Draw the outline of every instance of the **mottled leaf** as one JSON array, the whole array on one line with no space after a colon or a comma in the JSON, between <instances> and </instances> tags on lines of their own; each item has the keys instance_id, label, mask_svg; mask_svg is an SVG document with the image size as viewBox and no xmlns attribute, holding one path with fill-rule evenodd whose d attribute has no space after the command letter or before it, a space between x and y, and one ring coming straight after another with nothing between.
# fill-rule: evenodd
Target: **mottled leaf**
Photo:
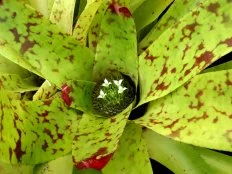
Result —
<instances>
[{"instance_id":1,"label":"mottled leaf","mask_svg":"<svg viewBox=\"0 0 232 174\"><path fill-rule=\"evenodd\" d=\"M32 78L27 78L23 79L18 76L19 75L13 74L0 74L0 90L5 90L15 92L22 92L31 91L35 91L39 89L38 84L37 86L36 82L35 78L31 77Z\"/></svg>"},{"instance_id":2,"label":"mottled leaf","mask_svg":"<svg viewBox=\"0 0 232 174\"><path fill-rule=\"evenodd\" d=\"M136 123L143 125L161 134L183 142L199 146L215 149L228 151L232 151L232 110L231 106L232 102L232 70L224 70L226 71L221 71L206 73L198 75L186 84L169 95L150 103L147 111L144 117L137 119Z\"/></svg>"},{"instance_id":3,"label":"mottled leaf","mask_svg":"<svg viewBox=\"0 0 232 174\"><path fill-rule=\"evenodd\" d=\"M140 90L140 101L139 105L159 98L166 95L185 83L187 81L200 72L213 62L222 56L232 51L232 29L231 31L232 23L232 14L230 9L232 2L224 0L220 1L213 0L211 1L204 1L196 5L194 9L185 14L178 22L178 23L165 31L162 34L152 45L139 56L139 75L141 87Z\"/></svg>"},{"instance_id":4,"label":"mottled leaf","mask_svg":"<svg viewBox=\"0 0 232 174\"><path fill-rule=\"evenodd\" d=\"M130 12L126 7L122 7L117 4L112 3L109 7L102 21L101 25L100 36L98 41L95 59L96 61L94 67L94 79L97 80L101 79L109 69L117 70L131 77L131 79L137 84L138 76L138 70L137 47L135 25L133 19Z\"/></svg>"},{"instance_id":5,"label":"mottled leaf","mask_svg":"<svg viewBox=\"0 0 232 174\"><path fill-rule=\"evenodd\" d=\"M204 70L202 73L212 72L216 71L227 70L232 69L232 61L227 61L229 62L223 63L222 64L212 67L209 68Z\"/></svg>"},{"instance_id":6,"label":"mottled leaf","mask_svg":"<svg viewBox=\"0 0 232 174\"><path fill-rule=\"evenodd\" d=\"M131 110L133 105L131 105L121 113L115 116L110 118L99 117L91 116L93 115L84 114L79 124L78 129L78 133L75 137L73 143L73 152L72 150L74 160L77 164L77 168L94 168L99 169L91 162L95 161L97 164L97 160L101 160L100 159L110 155L114 152L117 147L118 141L122 134ZM105 161L106 163L109 161Z\"/></svg>"},{"instance_id":7,"label":"mottled leaf","mask_svg":"<svg viewBox=\"0 0 232 174\"><path fill-rule=\"evenodd\" d=\"M4 1L3 5L0 8L1 17L0 18L0 26L1 30L0 35L0 54L1 54L10 59L7 50L11 48L18 57L21 60L23 55L23 60L26 60L32 67L43 75L47 79L51 82L59 86L67 80L75 79L76 80L90 80L92 76L93 56L89 49L80 46L76 40L62 33L58 30L56 25L52 24L47 20L42 18L42 16L34 11L27 9L26 7L15 1ZM14 62L18 62L16 59Z\"/></svg>"},{"instance_id":8,"label":"mottled leaf","mask_svg":"<svg viewBox=\"0 0 232 174\"><path fill-rule=\"evenodd\" d=\"M151 23L156 19L158 18L158 17L162 12L173 0L153 0L146 0L133 12L133 16L135 21L137 32L138 32L146 26Z\"/></svg>"},{"instance_id":9,"label":"mottled leaf","mask_svg":"<svg viewBox=\"0 0 232 174\"><path fill-rule=\"evenodd\" d=\"M99 1L94 1L88 4L83 11L79 17L74 29L73 33L73 37L75 37L82 45L86 45L87 38L87 34L89 30L89 28L91 24L99 7L102 3L103 1L101 0Z\"/></svg>"},{"instance_id":10,"label":"mottled leaf","mask_svg":"<svg viewBox=\"0 0 232 174\"><path fill-rule=\"evenodd\" d=\"M38 100L48 99L54 96L54 95L57 91L57 87L53 84L51 84L47 79L40 87L33 96L33 101Z\"/></svg>"},{"instance_id":11,"label":"mottled leaf","mask_svg":"<svg viewBox=\"0 0 232 174\"><path fill-rule=\"evenodd\" d=\"M128 174L134 174L136 173L153 174L146 145L142 137L142 131L141 127L131 122L126 125L125 130L123 133L122 137L120 139L118 147L113 156L111 160L103 170L102 174L110 174L108 173L115 174L123 173Z\"/></svg>"},{"instance_id":12,"label":"mottled leaf","mask_svg":"<svg viewBox=\"0 0 232 174\"><path fill-rule=\"evenodd\" d=\"M49 18L51 22L55 23L60 28L62 32L67 33L71 35L72 34L73 26L73 21L74 11L76 0L60 1L62 0L55 0L51 11L50 18Z\"/></svg>"},{"instance_id":13,"label":"mottled leaf","mask_svg":"<svg viewBox=\"0 0 232 174\"><path fill-rule=\"evenodd\" d=\"M48 1L51 1L49 0L26 0L28 1L27 4L29 4L31 6L46 17L47 18L49 18L49 12L50 14L49 10Z\"/></svg>"},{"instance_id":14,"label":"mottled leaf","mask_svg":"<svg viewBox=\"0 0 232 174\"><path fill-rule=\"evenodd\" d=\"M64 155L71 151L73 136L73 131L76 131L76 127L80 118L74 110L68 109L66 107L62 100L58 98L51 100L25 101L15 100L11 97L11 93L1 90L0 95L1 100L0 103L0 153L1 159L12 163L13 164L19 163L28 164L35 164L48 161Z\"/></svg>"}]
</instances>

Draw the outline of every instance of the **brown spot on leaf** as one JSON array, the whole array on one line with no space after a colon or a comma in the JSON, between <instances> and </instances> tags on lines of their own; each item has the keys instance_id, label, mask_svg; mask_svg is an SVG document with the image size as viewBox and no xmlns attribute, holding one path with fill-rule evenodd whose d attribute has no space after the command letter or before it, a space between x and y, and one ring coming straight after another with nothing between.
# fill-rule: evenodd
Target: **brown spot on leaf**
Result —
<instances>
[{"instance_id":1,"label":"brown spot on leaf","mask_svg":"<svg viewBox=\"0 0 232 174\"><path fill-rule=\"evenodd\" d=\"M21 161L21 158L25 153L26 155L25 151L22 150L21 137L21 133L22 135L21 130L17 129L18 135L19 135L19 139L17 140L15 149L14 150L15 155L18 161Z\"/></svg>"},{"instance_id":2,"label":"brown spot on leaf","mask_svg":"<svg viewBox=\"0 0 232 174\"><path fill-rule=\"evenodd\" d=\"M48 147L48 144L45 140L43 146L42 144L42 148L45 152L46 151Z\"/></svg>"},{"instance_id":3,"label":"brown spot on leaf","mask_svg":"<svg viewBox=\"0 0 232 174\"><path fill-rule=\"evenodd\" d=\"M213 123L217 123L218 121L218 117L216 117L213 119Z\"/></svg>"},{"instance_id":4,"label":"brown spot on leaf","mask_svg":"<svg viewBox=\"0 0 232 174\"><path fill-rule=\"evenodd\" d=\"M17 28L14 28L9 30L13 33L15 42L19 43L20 42L19 37L20 39L21 34L19 34Z\"/></svg>"},{"instance_id":5,"label":"brown spot on leaf","mask_svg":"<svg viewBox=\"0 0 232 174\"><path fill-rule=\"evenodd\" d=\"M52 102L52 100L44 100L43 103L45 105L50 106L50 105Z\"/></svg>"},{"instance_id":6,"label":"brown spot on leaf","mask_svg":"<svg viewBox=\"0 0 232 174\"><path fill-rule=\"evenodd\" d=\"M97 47L97 41L92 41L92 45L93 47Z\"/></svg>"},{"instance_id":7,"label":"brown spot on leaf","mask_svg":"<svg viewBox=\"0 0 232 174\"><path fill-rule=\"evenodd\" d=\"M231 130L227 130L227 131L224 135L228 141L228 142L232 143L232 128Z\"/></svg>"},{"instance_id":8,"label":"brown spot on leaf","mask_svg":"<svg viewBox=\"0 0 232 174\"><path fill-rule=\"evenodd\" d=\"M203 91L201 90L199 90L197 94L196 93L195 97L197 100L197 105L193 105L193 103L191 100L191 104L189 106L190 109L195 109L200 110L203 105L204 107L204 103L202 103L200 99L203 94Z\"/></svg>"},{"instance_id":9,"label":"brown spot on leaf","mask_svg":"<svg viewBox=\"0 0 232 174\"><path fill-rule=\"evenodd\" d=\"M196 122L202 119L204 120L208 118L209 117L207 113L205 112L201 115L203 116L197 117L193 117L189 119L188 118L188 122Z\"/></svg>"},{"instance_id":10,"label":"brown spot on leaf","mask_svg":"<svg viewBox=\"0 0 232 174\"><path fill-rule=\"evenodd\" d=\"M208 51L206 51L203 53L198 57L196 57L195 62L193 66L194 67L195 66L199 66L203 61L205 63L204 66L205 67L210 64L214 56L212 52Z\"/></svg>"},{"instance_id":11,"label":"brown spot on leaf","mask_svg":"<svg viewBox=\"0 0 232 174\"><path fill-rule=\"evenodd\" d=\"M53 138L53 136L51 130L50 130L46 128L45 127L43 132L47 134L52 140Z\"/></svg>"},{"instance_id":12,"label":"brown spot on leaf","mask_svg":"<svg viewBox=\"0 0 232 174\"><path fill-rule=\"evenodd\" d=\"M220 6L221 5L217 2L215 3L211 3L207 8L208 11L215 14L216 15L218 15L218 9Z\"/></svg>"},{"instance_id":13,"label":"brown spot on leaf","mask_svg":"<svg viewBox=\"0 0 232 174\"><path fill-rule=\"evenodd\" d=\"M176 73L176 68L173 68L171 71L171 73Z\"/></svg>"},{"instance_id":14,"label":"brown spot on leaf","mask_svg":"<svg viewBox=\"0 0 232 174\"><path fill-rule=\"evenodd\" d=\"M167 85L165 85L165 82L161 82L163 83L158 84L155 89L158 90L163 90L161 91L166 90L167 90L171 83L170 83Z\"/></svg>"},{"instance_id":15,"label":"brown spot on leaf","mask_svg":"<svg viewBox=\"0 0 232 174\"><path fill-rule=\"evenodd\" d=\"M183 41L185 38L189 38L191 41L192 37L192 34L195 32L196 28L195 30L196 26L200 25L196 22L194 22L194 23L186 25L181 31L182 31L182 33L183 37L179 39L181 40L179 41Z\"/></svg>"},{"instance_id":16,"label":"brown spot on leaf","mask_svg":"<svg viewBox=\"0 0 232 174\"><path fill-rule=\"evenodd\" d=\"M29 38L30 37L26 36L23 38L25 39L24 43L22 43L20 50L21 53L24 54L25 54L25 52L29 50L29 49L34 47L35 43L36 45L37 43L38 42L29 40Z\"/></svg>"},{"instance_id":17,"label":"brown spot on leaf","mask_svg":"<svg viewBox=\"0 0 232 174\"><path fill-rule=\"evenodd\" d=\"M181 131L185 129L187 127L186 126L182 127L181 127L176 130L171 132L172 133L167 136L171 137L176 138L174 137L180 138L180 135Z\"/></svg>"},{"instance_id":18,"label":"brown spot on leaf","mask_svg":"<svg viewBox=\"0 0 232 174\"><path fill-rule=\"evenodd\" d=\"M179 121L179 119L174 120L171 124L164 126L164 128L168 128L172 129L174 125L178 123Z\"/></svg>"},{"instance_id":19,"label":"brown spot on leaf","mask_svg":"<svg viewBox=\"0 0 232 174\"><path fill-rule=\"evenodd\" d=\"M221 44L225 44L229 47L232 47L232 37L230 38L229 38L224 41L220 42Z\"/></svg>"}]
</instances>

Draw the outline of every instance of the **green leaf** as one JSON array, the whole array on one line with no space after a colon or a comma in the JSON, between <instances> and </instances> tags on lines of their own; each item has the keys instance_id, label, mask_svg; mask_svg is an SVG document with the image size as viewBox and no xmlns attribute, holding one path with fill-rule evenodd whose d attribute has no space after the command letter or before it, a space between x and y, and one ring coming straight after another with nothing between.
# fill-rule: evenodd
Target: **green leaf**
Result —
<instances>
[{"instance_id":1,"label":"green leaf","mask_svg":"<svg viewBox=\"0 0 232 174\"><path fill-rule=\"evenodd\" d=\"M26 78L24 77L29 77L32 73L20 66L9 60L1 55L0 56L0 74L16 74L21 77Z\"/></svg>"},{"instance_id":2,"label":"green leaf","mask_svg":"<svg viewBox=\"0 0 232 174\"><path fill-rule=\"evenodd\" d=\"M223 63L222 64L206 69L201 73L215 72L216 71L227 70L232 69L232 61L227 61L229 62Z\"/></svg>"},{"instance_id":3,"label":"green leaf","mask_svg":"<svg viewBox=\"0 0 232 174\"><path fill-rule=\"evenodd\" d=\"M132 0L134 1L130 1L130 8L133 13L145 0Z\"/></svg>"},{"instance_id":4,"label":"green leaf","mask_svg":"<svg viewBox=\"0 0 232 174\"><path fill-rule=\"evenodd\" d=\"M72 174L73 168L72 154L67 156L61 157L47 163L42 164L38 165L34 168L34 170L33 174L65 174Z\"/></svg>"},{"instance_id":5,"label":"green leaf","mask_svg":"<svg viewBox=\"0 0 232 174\"><path fill-rule=\"evenodd\" d=\"M110 174L108 173L115 174L123 173L130 174L136 173L153 174L146 145L142 137L142 131L141 127L131 122L129 122L126 126L122 136L120 139L118 147L113 156L111 160L103 170L103 174Z\"/></svg>"},{"instance_id":6,"label":"green leaf","mask_svg":"<svg viewBox=\"0 0 232 174\"><path fill-rule=\"evenodd\" d=\"M38 100L49 99L55 95L57 91L57 87L53 84L52 84L48 81L46 80L40 87L33 96L33 101Z\"/></svg>"},{"instance_id":7,"label":"green leaf","mask_svg":"<svg viewBox=\"0 0 232 174\"><path fill-rule=\"evenodd\" d=\"M13 74L0 74L0 89L3 90L3 89L9 91L16 92L20 92L22 93L28 91L35 91L39 89L39 88L36 83L35 77L31 77L23 79L18 76L19 75Z\"/></svg>"},{"instance_id":8,"label":"green leaf","mask_svg":"<svg viewBox=\"0 0 232 174\"><path fill-rule=\"evenodd\" d=\"M49 7L49 1L52 1L50 0L27 0L29 2L23 2L29 4L31 6L46 17L49 18L49 12L50 14ZM25 0L23 0L25 1L27 1Z\"/></svg>"},{"instance_id":9,"label":"green leaf","mask_svg":"<svg viewBox=\"0 0 232 174\"><path fill-rule=\"evenodd\" d=\"M155 0L157 1L151 0L146 0L133 12L133 16L135 21L137 32L138 32L146 26L151 23L156 19L158 18L158 17L164 10L173 0L164 0L166 1L160 0Z\"/></svg>"},{"instance_id":10,"label":"green leaf","mask_svg":"<svg viewBox=\"0 0 232 174\"><path fill-rule=\"evenodd\" d=\"M92 100L92 92L94 88L95 83L87 81L68 81L66 82L67 86L71 88L71 92L70 92L69 96L72 100L72 103L70 107L74 108L87 113L93 113Z\"/></svg>"},{"instance_id":11,"label":"green leaf","mask_svg":"<svg viewBox=\"0 0 232 174\"><path fill-rule=\"evenodd\" d=\"M148 150L150 157L154 159L165 166L171 170L175 173L182 174L198 174L202 173L219 174L221 173L218 173L209 165L206 162L201 156L196 147L182 143L174 141L158 134L154 132L151 130L146 130L143 135L144 138L147 143Z\"/></svg>"},{"instance_id":12,"label":"green leaf","mask_svg":"<svg viewBox=\"0 0 232 174\"><path fill-rule=\"evenodd\" d=\"M5 163L1 161L0 162L0 173L3 174L32 174L33 172L33 170L34 166L18 165L14 165Z\"/></svg>"},{"instance_id":13,"label":"green leaf","mask_svg":"<svg viewBox=\"0 0 232 174\"><path fill-rule=\"evenodd\" d=\"M74 138L72 149L74 149L72 151L73 157L75 162L78 163L85 160L93 158L97 158L103 157L112 153L116 150L118 144L119 138L120 138L122 134L131 110L132 109L132 105L131 105L121 113L115 116L110 118L98 117L91 115L86 114L84 113L78 127L77 135Z\"/></svg>"},{"instance_id":14,"label":"green leaf","mask_svg":"<svg viewBox=\"0 0 232 174\"><path fill-rule=\"evenodd\" d=\"M55 0L53 4L52 10L51 11L50 18L49 18L51 22L57 24L59 28L60 28L62 32L67 33L71 35L72 34L73 26L73 21L74 11L76 0L63 1L59 0Z\"/></svg>"},{"instance_id":15,"label":"green leaf","mask_svg":"<svg viewBox=\"0 0 232 174\"><path fill-rule=\"evenodd\" d=\"M94 1L86 6L85 8L79 17L74 29L73 34L73 35L82 45L86 45L87 36L89 29L90 26L93 20L98 9L101 5L103 1L101 0L99 1Z\"/></svg>"},{"instance_id":16,"label":"green leaf","mask_svg":"<svg viewBox=\"0 0 232 174\"><path fill-rule=\"evenodd\" d=\"M139 77L141 86L140 91L140 100L139 105L162 97L166 95L179 87L194 76L199 73L209 65L224 55L232 51L232 29L231 31L232 23L232 13L230 12L231 2L225 0L219 1L213 0L211 1L204 1L196 5L195 8L188 12L179 20L177 24L164 31L156 41L151 44L148 49L139 56Z\"/></svg>"},{"instance_id":17,"label":"green leaf","mask_svg":"<svg viewBox=\"0 0 232 174\"><path fill-rule=\"evenodd\" d=\"M35 164L48 161L64 155L71 151L73 137L73 133L76 131L76 127L80 118L78 114L73 110L67 108L61 99L57 98L50 100L26 101L22 101L13 99L11 93L1 90L0 95L1 100L0 103L0 131L0 149L1 159L15 164L19 163L26 164Z\"/></svg>"},{"instance_id":18,"label":"green leaf","mask_svg":"<svg viewBox=\"0 0 232 174\"><path fill-rule=\"evenodd\" d=\"M93 78L96 80L102 79L107 71L111 69L119 71L130 77L137 85L138 75L137 47L135 25L133 19L130 14L129 10L125 7L118 6L115 4L111 4L110 9L109 7L104 16L101 24L100 35L97 45L96 55L95 58L96 62L94 66ZM123 12L117 12L117 8L121 8Z\"/></svg>"},{"instance_id":19,"label":"green leaf","mask_svg":"<svg viewBox=\"0 0 232 174\"><path fill-rule=\"evenodd\" d=\"M220 71L201 74L196 76L182 87L170 94L156 101L150 103L147 111L144 117L139 118L136 122L153 130L158 133L175 139L179 141L203 147L228 151L232 151L232 111L231 104L232 92L231 94L232 86L232 70L226 70L224 71Z\"/></svg>"},{"instance_id":20,"label":"green leaf","mask_svg":"<svg viewBox=\"0 0 232 174\"><path fill-rule=\"evenodd\" d=\"M76 40L62 33L58 30L56 25L51 24L48 20L42 18L42 16L34 11L28 9L21 4L15 1L4 1L3 5L0 6L0 13L2 14L0 20L0 26L1 30L0 35L0 54L4 55L7 58L17 63L24 61L24 60L31 65L34 69L42 74L42 76L58 86L60 86L67 80L88 80L92 79L92 70L94 57L90 50L87 48L80 46Z\"/></svg>"}]
</instances>

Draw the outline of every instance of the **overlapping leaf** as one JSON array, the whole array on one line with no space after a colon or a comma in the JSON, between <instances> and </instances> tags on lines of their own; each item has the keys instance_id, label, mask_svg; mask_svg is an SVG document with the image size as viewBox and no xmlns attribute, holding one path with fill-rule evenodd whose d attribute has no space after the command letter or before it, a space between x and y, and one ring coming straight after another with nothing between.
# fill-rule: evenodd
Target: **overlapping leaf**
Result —
<instances>
[{"instance_id":1,"label":"overlapping leaf","mask_svg":"<svg viewBox=\"0 0 232 174\"><path fill-rule=\"evenodd\" d=\"M71 151L73 130L74 132L78 123L79 117L75 111L67 108L61 99L34 101L22 101L13 99L11 93L1 90L0 95L1 100L0 105L0 151L1 159L12 163L35 164L45 162L66 154Z\"/></svg>"},{"instance_id":2,"label":"overlapping leaf","mask_svg":"<svg viewBox=\"0 0 232 174\"><path fill-rule=\"evenodd\" d=\"M53 4L54 4L51 11L50 17L50 21L58 25L56 26L58 27L65 33L72 34L73 26L73 21L74 11L76 0L72 0L66 1L55 0Z\"/></svg>"},{"instance_id":3,"label":"overlapping leaf","mask_svg":"<svg viewBox=\"0 0 232 174\"><path fill-rule=\"evenodd\" d=\"M146 50L139 56L139 75L141 87L140 90L141 96L139 105L159 98L171 92L183 84L205 68L206 67L219 58L232 50L231 38L232 34L232 14L230 10L232 3L225 0L219 1L211 0L213 1L203 1L202 3L196 4L194 9L185 14L178 22L177 24L165 30L159 38Z\"/></svg>"},{"instance_id":4,"label":"overlapping leaf","mask_svg":"<svg viewBox=\"0 0 232 174\"><path fill-rule=\"evenodd\" d=\"M137 32L138 32L146 26L151 23L156 19L158 18L158 17L162 12L173 0L164 0L166 1L160 0L155 0L157 1L151 0L147 0L143 2L137 10L133 12L133 18L134 16Z\"/></svg>"},{"instance_id":5,"label":"overlapping leaf","mask_svg":"<svg viewBox=\"0 0 232 174\"><path fill-rule=\"evenodd\" d=\"M101 0L99 1L94 1L89 4L86 7L79 17L74 29L73 35L82 45L86 45L87 35L89 30L90 24L91 26L92 21L95 17L95 13L96 13L98 9L101 5L103 1Z\"/></svg>"},{"instance_id":6,"label":"overlapping leaf","mask_svg":"<svg viewBox=\"0 0 232 174\"><path fill-rule=\"evenodd\" d=\"M122 136L120 139L118 148L113 156L111 160L103 170L103 174L110 174L108 173L115 174L123 173L128 174L140 173L153 174L146 145L142 137L142 130L140 126L136 125L133 123L128 123Z\"/></svg>"},{"instance_id":7,"label":"overlapping leaf","mask_svg":"<svg viewBox=\"0 0 232 174\"><path fill-rule=\"evenodd\" d=\"M143 125L161 134L183 142L205 147L228 151L232 151L232 110L231 106L232 92L232 70L221 70L223 71L211 72L198 75L182 87L170 94L149 104L148 110L144 117L136 120L136 123Z\"/></svg>"},{"instance_id":8,"label":"overlapping leaf","mask_svg":"<svg viewBox=\"0 0 232 174\"><path fill-rule=\"evenodd\" d=\"M75 162L87 161L90 159L94 158L98 159L114 152L117 147L119 139L120 138L122 134L131 110L132 109L132 105L131 105L121 113L111 118L97 117L91 116L93 115L84 114L79 124L78 129L78 134L74 137L73 146L73 150L72 152Z\"/></svg>"},{"instance_id":9,"label":"overlapping leaf","mask_svg":"<svg viewBox=\"0 0 232 174\"><path fill-rule=\"evenodd\" d=\"M117 4L111 4L108 9L103 19L101 24L100 35L97 45L96 55L95 58L96 62L94 66L94 75L95 80L101 79L109 69L117 70L131 77L131 79L137 84L138 74L138 70L137 47L135 26L134 22L129 10L125 7L122 7Z\"/></svg>"},{"instance_id":10,"label":"overlapping leaf","mask_svg":"<svg viewBox=\"0 0 232 174\"><path fill-rule=\"evenodd\" d=\"M77 80L81 79L86 81L91 79L93 63L93 56L89 49L80 46L77 41L60 32L55 25L46 20L39 14L26 8L16 1L4 1L3 5L0 6L0 13L2 14L0 18L0 26L1 30L0 37L0 53L11 60L13 55L9 55L8 48L20 59L26 60L34 69L41 73L44 77L58 86L60 86L64 81L73 79ZM19 62L18 60L14 60L14 62Z\"/></svg>"},{"instance_id":11,"label":"overlapping leaf","mask_svg":"<svg viewBox=\"0 0 232 174\"><path fill-rule=\"evenodd\" d=\"M33 167L35 166L21 165L14 165L2 162L1 160L0 163L0 173L3 174L32 174L33 172Z\"/></svg>"}]
</instances>

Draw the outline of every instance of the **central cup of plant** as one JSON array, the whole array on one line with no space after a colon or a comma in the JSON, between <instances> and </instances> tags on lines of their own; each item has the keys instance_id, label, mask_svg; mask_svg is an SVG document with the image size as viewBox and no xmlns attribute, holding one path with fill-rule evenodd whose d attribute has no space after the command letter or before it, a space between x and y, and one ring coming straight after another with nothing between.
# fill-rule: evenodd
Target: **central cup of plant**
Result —
<instances>
[{"instance_id":1,"label":"central cup of plant","mask_svg":"<svg viewBox=\"0 0 232 174\"><path fill-rule=\"evenodd\" d=\"M106 72L106 76L105 76L97 82L94 88L92 96L93 106L94 109L97 114L108 117L113 116L121 112L130 105L133 101L135 97L135 86L132 80L127 76L117 71L113 71Z\"/></svg>"}]
</instances>

